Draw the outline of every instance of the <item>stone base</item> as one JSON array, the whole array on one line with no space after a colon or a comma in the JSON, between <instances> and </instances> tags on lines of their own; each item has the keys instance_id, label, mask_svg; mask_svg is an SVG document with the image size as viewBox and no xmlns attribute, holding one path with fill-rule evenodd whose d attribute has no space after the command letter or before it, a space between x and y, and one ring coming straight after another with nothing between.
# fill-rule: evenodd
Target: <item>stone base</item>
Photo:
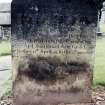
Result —
<instances>
[{"instance_id":1,"label":"stone base","mask_svg":"<svg viewBox=\"0 0 105 105\"><path fill-rule=\"evenodd\" d=\"M85 103L90 102L90 103L93 101L89 99L92 99L90 98L85 98L90 96L86 95L85 95L81 93L75 94L66 94L68 93L64 94L66 93L61 93L60 95L56 93L51 93L53 94L50 93L49 95L45 96L36 96L28 95L27 97L27 94L21 97L21 96L16 98L16 100L14 100L14 105L76 105L74 104L79 105L91 105L93 104L87 104ZM86 104L75 104L79 102L84 103ZM67 104L69 103L75 103L73 104ZM64 104L59 104L61 103L66 103Z\"/></svg>"}]
</instances>

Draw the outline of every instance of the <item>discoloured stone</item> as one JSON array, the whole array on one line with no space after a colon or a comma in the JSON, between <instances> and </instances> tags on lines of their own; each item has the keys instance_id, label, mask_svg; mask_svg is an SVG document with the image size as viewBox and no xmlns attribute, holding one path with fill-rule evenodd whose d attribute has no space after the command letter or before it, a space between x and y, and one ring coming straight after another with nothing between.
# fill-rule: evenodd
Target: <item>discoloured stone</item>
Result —
<instances>
[{"instance_id":1,"label":"discoloured stone","mask_svg":"<svg viewBox=\"0 0 105 105\"><path fill-rule=\"evenodd\" d=\"M12 4L12 40L13 62L14 88L14 94L15 98L14 100L15 105L44 105L51 104L56 105L60 103L91 103L91 91L92 75L94 55L95 42L96 36L95 31L97 23L97 11L98 9L94 1L86 0L45 0L44 2L41 0L14 0Z\"/></svg>"}]
</instances>

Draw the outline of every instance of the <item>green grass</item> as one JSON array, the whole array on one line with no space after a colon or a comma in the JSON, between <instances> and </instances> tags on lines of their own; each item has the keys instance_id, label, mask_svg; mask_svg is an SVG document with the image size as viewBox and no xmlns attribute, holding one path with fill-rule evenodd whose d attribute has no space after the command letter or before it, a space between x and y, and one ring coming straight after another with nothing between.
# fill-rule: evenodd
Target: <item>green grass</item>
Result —
<instances>
[{"instance_id":1,"label":"green grass","mask_svg":"<svg viewBox=\"0 0 105 105\"><path fill-rule=\"evenodd\" d=\"M0 43L0 56L10 55L11 53L11 46L9 41L3 41L1 42Z\"/></svg>"},{"instance_id":2,"label":"green grass","mask_svg":"<svg viewBox=\"0 0 105 105\"><path fill-rule=\"evenodd\" d=\"M103 33L105 33L105 24L102 24L100 27L100 31Z\"/></svg>"},{"instance_id":3,"label":"green grass","mask_svg":"<svg viewBox=\"0 0 105 105\"><path fill-rule=\"evenodd\" d=\"M95 62L94 75L94 85L97 86L95 85L100 85L105 86L105 38L101 38L97 40L96 47L96 53Z\"/></svg>"}]
</instances>

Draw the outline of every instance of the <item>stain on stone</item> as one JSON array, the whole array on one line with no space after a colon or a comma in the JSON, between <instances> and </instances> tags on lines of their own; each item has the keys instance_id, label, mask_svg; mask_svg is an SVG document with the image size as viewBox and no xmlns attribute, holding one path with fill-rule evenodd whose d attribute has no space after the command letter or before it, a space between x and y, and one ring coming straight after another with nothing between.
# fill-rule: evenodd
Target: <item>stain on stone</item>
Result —
<instances>
[{"instance_id":1,"label":"stain on stone","mask_svg":"<svg viewBox=\"0 0 105 105\"><path fill-rule=\"evenodd\" d=\"M80 92L82 89L78 87L72 87L69 92L76 93Z\"/></svg>"},{"instance_id":2,"label":"stain on stone","mask_svg":"<svg viewBox=\"0 0 105 105\"><path fill-rule=\"evenodd\" d=\"M73 62L63 62L59 59L55 57L56 58L52 57L43 57L33 58L34 57L30 58L27 60L23 60L27 62L23 63L20 62L18 69L18 72L17 79L19 79L23 76L25 76L31 79L33 79L39 82L49 81L53 81L65 79L67 77L72 74L77 74L81 72L85 72L90 69L90 68L89 64L85 63Z\"/></svg>"}]
</instances>

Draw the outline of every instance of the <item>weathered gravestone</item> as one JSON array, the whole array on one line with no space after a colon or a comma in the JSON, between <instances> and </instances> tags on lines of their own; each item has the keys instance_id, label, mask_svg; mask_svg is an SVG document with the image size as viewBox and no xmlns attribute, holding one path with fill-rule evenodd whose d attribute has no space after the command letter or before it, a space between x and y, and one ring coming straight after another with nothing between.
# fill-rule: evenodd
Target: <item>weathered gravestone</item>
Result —
<instances>
[{"instance_id":1,"label":"weathered gravestone","mask_svg":"<svg viewBox=\"0 0 105 105\"><path fill-rule=\"evenodd\" d=\"M13 85L14 97L14 105L48 105L46 104L56 105L62 103L91 103L91 87L93 72L94 53L96 37L95 32L97 21L97 13L98 9L96 4L95 4L94 0L14 0L12 3L12 46L13 56L13 73L14 81Z\"/></svg>"}]
</instances>

